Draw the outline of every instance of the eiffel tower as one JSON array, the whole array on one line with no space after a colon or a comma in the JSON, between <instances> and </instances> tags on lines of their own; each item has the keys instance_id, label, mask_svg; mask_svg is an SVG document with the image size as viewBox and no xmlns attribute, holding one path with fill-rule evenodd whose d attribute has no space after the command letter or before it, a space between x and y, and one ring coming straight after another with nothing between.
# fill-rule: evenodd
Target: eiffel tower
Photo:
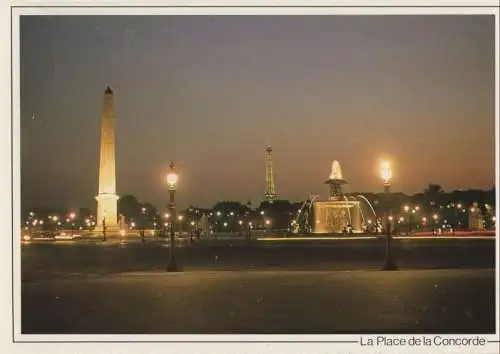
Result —
<instances>
[{"instance_id":1,"label":"eiffel tower","mask_svg":"<svg viewBox=\"0 0 500 354\"><path fill-rule=\"evenodd\" d=\"M278 199L278 195L276 191L274 179L273 166L272 153L273 149L269 143L265 151L266 151L266 158L265 156L266 164L266 185L267 187L264 198L265 201L272 202Z\"/></svg>"}]
</instances>

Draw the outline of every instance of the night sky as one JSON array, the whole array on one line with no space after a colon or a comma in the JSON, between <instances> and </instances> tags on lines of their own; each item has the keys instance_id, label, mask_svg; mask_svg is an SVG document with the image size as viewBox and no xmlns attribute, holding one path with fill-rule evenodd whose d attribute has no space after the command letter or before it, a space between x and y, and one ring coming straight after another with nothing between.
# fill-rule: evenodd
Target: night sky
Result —
<instances>
[{"instance_id":1,"label":"night sky","mask_svg":"<svg viewBox=\"0 0 500 354\"><path fill-rule=\"evenodd\" d=\"M177 161L180 177L177 198L181 206L194 205L210 207L218 200L252 201L254 206L260 202L265 190L264 148L269 140L273 144L276 187L282 199L303 200L311 193L328 194L324 182L328 177L333 159L339 160L350 191L371 192L383 190L377 169L381 158L390 158L394 167L393 190L411 193L422 191L428 183L439 183L448 190L463 188L490 189L494 184L494 16L435 16L421 16L28 16L21 17L21 161L22 204L31 206L96 207L95 197L98 186L99 140L103 91L108 83L115 91L116 113L117 195L132 194L161 208L168 197L163 179L170 159Z\"/></svg>"}]
</instances>

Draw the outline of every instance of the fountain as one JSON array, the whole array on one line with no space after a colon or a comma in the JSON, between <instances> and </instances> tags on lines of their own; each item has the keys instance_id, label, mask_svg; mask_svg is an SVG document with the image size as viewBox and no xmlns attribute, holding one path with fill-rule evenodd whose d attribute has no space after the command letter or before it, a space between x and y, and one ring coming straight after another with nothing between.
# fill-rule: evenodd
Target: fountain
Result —
<instances>
[{"instance_id":1,"label":"fountain","mask_svg":"<svg viewBox=\"0 0 500 354\"><path fill-rule=\"evenodd\" d=\"M323 183L329 185L330 189L328 200L319 200L319 196L309 197L299 210L296 217L292 222L292 228L295 233L329 234L344 233L361 233L376 230L378 225L375 211L367 198L361 195L355 196L345 196L341 187L348 182L343 178L340 163L335 160L332 164L332 169L328 180Z\"/></svg>"}]
</instances>

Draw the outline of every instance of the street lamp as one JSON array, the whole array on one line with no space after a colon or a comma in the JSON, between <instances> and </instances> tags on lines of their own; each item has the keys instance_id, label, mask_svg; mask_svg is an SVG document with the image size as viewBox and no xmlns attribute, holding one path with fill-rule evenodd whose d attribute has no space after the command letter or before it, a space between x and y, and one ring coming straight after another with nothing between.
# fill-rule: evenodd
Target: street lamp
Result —
<instances>
[{"instance_id":1,"label":"street lamp","mask_svg":"<svg viewBox=\"0 0 500 354\"><path fill-rule=\"evenodd\" d=\"M146 213L146 208L144 207L143 206L141 210L142 220L141 236L141 240L143 244L145 241L145 227L146 217L145 219Z\"/></svg>"},{"instance_id":2,"label":"street lamp","mask_svg":"<svg viewBox=\"0 0 500 354\"><path fill-rule=\"evenodd\" d=\"M248 232L247 237L250 242L252 236L251 233L252 226L253 226L251 221L249 221L248 224Z\"/></svg>"},{"instance_id":3,"label":"street lamp","mask_svg":"<svg viewBox=\"0 0 500 354\"><path fill-rule=\"evenodd\" d=\"M169 208L170 214L172 218L170 233L170 245L169 260L166 269L167 272L175 272L180 270L175 260L175 224L176 226L175 217L175 197L176 187L178 180L178 176L175 170L175 166L173 162L169 164L170 170L166 177L167 184L169 193Z\"/></svg>"},{"instance_id":4,"label":"street lamp","mask_svg":"<svg viewBox=\"0 0 500 354\"><path fill-rule=\"evenodd\" d=\"M59 219L57 215L53 215L51 218L52 224L51 230L55 233L53 234L57 234L58 228L58 223L57 225L58 219Z\"/></svg>"},{"instance_id":5,"label":"street lamp","mask_svg":"<svg viewBox=\"0 0 500 354\"><path fill-rule=\"evenodd\" d=\"M191 224L190 233L190 243L194 242L193 241L193 238L195 230L193 229L195 229L194 214L193 216L194 209L192 205L190 205L188 211L190 219L190 226Z\"/></svg>"},{"instance_id":6,"label":"street lamp","mask_svg":"<svg viewBox=\"0 0 500 354\"><path fill-rule=\"evenodd\" d=\"M69 217L71 220L71 236L73 236L74 230L74 220L76 216L77 215L73 212L72 211L69 215Z\"/></svg>"},{"instance_id":7,"label":"street lamp","mask_svg":"<svg viewBox=\"0 0 500 354\"><path fill-rule=\"evenodd\" d=\"M242 220L238 220L239 228L239 236L241 236L243 229L242 231L243 227L242 229L243 222Z\"/></svg>"},{"instance_id":8,"label":"street lamp","mask_svg":"<svg viewBox=\"0 0 500 354\"><path fill-rule=\"evenodd\" d=\"M195 221L193 219L190 223L191 228L190 229L190 243L194 242L193 238L194 234Z\"/></svg>"},{"instance_id":9,"label":"street lamp","mask_svg":"<svg viewBox=\"0 0 500 354\"><path fill-rule=\"evenodd\" d=\"M106 213L104 213L102 224L103 230L103 242L107 241L106 240Z\"/></svg>"},{"instance_id":10,"label":"street lamp","mask_svg":"<svg viewBox=\"0 0 500 354\"><path fill-rule=\"evenodd\" d=\"M386 255L385 264L382 270L388 271L399 270L393 260L392 254L391 243L392 239L391 230L391 221L392 217L389 210L389 216L385 217L386 221ZM386 196L387 201L389 197L390 186L392 181L392 172L390 164L388 161L383 161L381 165L381 175L383 183L384 188L384 192Z\"/></svg>"}]
</instances>

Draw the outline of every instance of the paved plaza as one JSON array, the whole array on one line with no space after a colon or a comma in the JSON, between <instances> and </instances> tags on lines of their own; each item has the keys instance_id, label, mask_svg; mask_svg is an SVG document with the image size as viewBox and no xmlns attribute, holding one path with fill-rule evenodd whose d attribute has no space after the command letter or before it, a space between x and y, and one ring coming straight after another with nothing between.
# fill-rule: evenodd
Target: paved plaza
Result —
<instances>
[{"instance_id":1,"label":"paved plaza","mask_svg":"<svg viewBox=\"0 0 500 354\"><path fill-rule=\"evenodd\" d=\"M184 272L168 273L164 272L168 257L168 247L163 243L90 243L30 244L22 246L22 332L29 334L44 333L91 334L148 333L187 333L198 334L220 333L290 334L307 333L493 333L495 329L495 301L494 240L396 240L394 246L396 259L401 270L396 272L380 272L384 257L383 239L358 240L270 242L197 242L180 246L177 256Z\"/></svg>"},{"instance_id":2,"label":"paved plaza","mask_svg":"<svg viewBox=\"0 0 500 354\"><path fill-rule=\"evenodd\" d=\"M385 254L385 239L368 239L302 240L288 240L254 241L248 244L243 240L200 240L191 244L185 240L177 250L177 257L184 271L207 270L349 270L377 270L383 265ZM109 240L105 243L99 242L80 243L76 242L37 243L25 244L22 248L22 281L28 281L79 274L93 274L100 275L116 273L165 269L168 259L169 250L165 240L149 240L145 245L138 242L124 243L119 240ZM483 239L398 239L393 241L394 256L401 269L457 269L472 268L495 269L495 238Z\"/></svg>"},{"instance_id":3,"label":"paved plaza","mask_svg":"<svg viewBox=\"0 0 500 354\"><path fill-rule=\"evenodd\" d=\"M313 333L330 334L343 333L494 333L494 270L417 270L394 272L363 271L197 271L177 273L149 272L128 273L95 278L78 277L23 284L22 299L22 333L111 334L143 333L156 334L183 333L200 334L221 333L290 334Z\"/></svg>"}]
</instances>

